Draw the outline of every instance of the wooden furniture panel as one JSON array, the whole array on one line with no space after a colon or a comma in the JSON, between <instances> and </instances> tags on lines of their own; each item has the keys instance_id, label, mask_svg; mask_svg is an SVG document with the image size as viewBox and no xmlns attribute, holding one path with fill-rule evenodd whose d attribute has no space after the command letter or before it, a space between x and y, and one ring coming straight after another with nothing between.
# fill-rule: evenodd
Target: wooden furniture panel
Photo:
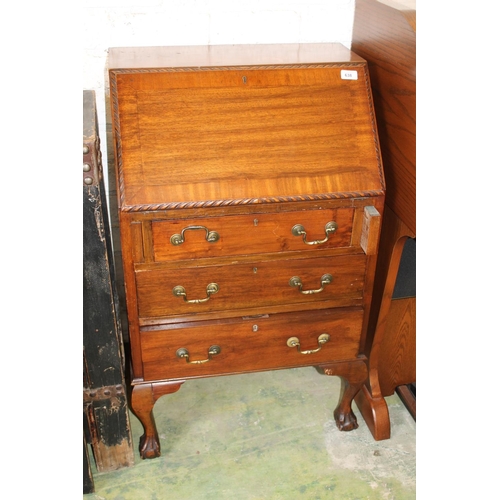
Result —
<instances>
[{"instance_id":1,"label":"wooden furniture panel","mask_svg":"<svg viewBox=\"0 0 500 500\"><path fill-rule=\"evenodd\" d=\"M368 76L361 62L346 61L333 67L326 47L306 72L296 65L283 65L282 60L290 60L297 48L290 44L275 55L275 63L285 67L269 68L253 64L213 68L210 53L199 59L200 70L186 69L182 65L169 67L167 71L151 71L126 67L128 57L125 49L110 50L109 59L112 76L116 130L120 136L119 166L121 206L157 205L162 208L177 207L191 202L228 200L251 203L315 194L380 190L382 182L377 153L378 141L374 140L373 123L365 118L371 114L371 97L366 91ZM262 45L247 49L250 57L258 59L270 46ZM175 100L197 100L195 108L175 108ZM354 71L358 80L341 79L341 71ZM192 47L181 47L180 51L189 59L195 56ZM218 86L227 88L228 97L212 94ZM262 89L262 99L254 95L255 88ZM234 124L233 129L227 124L229 113ZM285 94L279 98L275 96L277 91Z\"/></svg>"},{"instance_id":2,"label":"wooden furniture panel","mask_svg":"<svg viewBox=\"0 0 500 500\"><path fill-rule=\"evenodd\" d=\"M386 200L373 298L373 304L367 340L367 353L369 357L369 380L355 398L376 440L390 438L390 423L387 407L383 398L394 393L395 387L416 382L416 345L415 297L404 303L393 299L393 293L405 243L408 238L416 239L416 16L415 3L409 0L380 1L376 0L358 0L356 4L352 43L352 49L368 61L373 89L374 102L387 182ZM408 403L416 410L416 401Z\"/></svg>"},{"instance_id":3,"label":"wooden furniture panel","mask_svg":"<svg viewBox=\"0 0 500 500\"><path fill-rule=\"evenodd\" d=\"M238 199L253 199L258 192L260 197L291 196L305 192L330 191L364 191L379 183L371 126L364 118L369 111L368 97L360 85L344 85L337 68L314 68L309 71L247 69L243 71L159 73L149 75L146 83L144 73L133 76L117 75L118 96L123 85L127 88L118 104L122 106L122 152L125 204L156 204L166 199L175 203L201 200ZM203 183L192 184L192 178L203 179ZM223 86L221 90L212 87L217 84ZM354 129L360 132L355 135L349 132ZM331 176L331 169L335 169L337 175ZM153 89L145 90L145 85L151 85ZM140 170L132 167L141 164Z\"/></svg>"},{"instance_id":4,"label":"wooden furniture panel","mask_svg":"<svg viewBox=\"0 0 500 500\"><path fill-rule=\"evenodd\" d=\"M340 430L349 431L359 426L350 404L368 375L365 345L385 192L385 185L366 61L337 44L115 48L109 51L110 83L122 246L133 376L132 408L145 428L139 447L142 458L154 458L161 452L152 406L158 398L176 391L190 378L302 366L318 366L328 375L343 377L342 389L334 417Z\"/></svg>"},{"instance_id":5,"label":"wooden furniture panel","mask_svg":"<svg viewBox=\"0 0 500 500\"><path fill-rule=\"evenodd\" d=\"M363 314L362 308L350 310L344 309L319 311L312 319L309 314L297 313L268 315L175 325L168 329L156 329L152 331L143 331L141 335L142 354L145 378L155 380L196 377L308 365L312 362L307 358L312 357L316 363L346 360L357 358ZM213 355L211 362L195 363L207 359L209 348L214 345L220 347L220 353ZM286 342L295 337L299 342L300 351L320 350L309 355L299 352L296 344L289 346ZM190 364L185 358L177 356L178 350L184 348L188 351Z\"/></svg>"},{"instance_id":6,"label":"wooden furniture panel","mask_svg":"<svg viewBox=\"0 0 500 500\"><path fill-rule=\"evenodd\" d=\"M416 233L416 14L415 3L410 0L392 0L387 2L376 0L360 0L356 3L352 42L352 49L368 61L372 86L380 140L384 162L384 169L387 183L386 204L398 215L414 237Z\"/></svg>"},{"instance_id":7,"label":"wooden furniture panel","mask_svg":"<svg viewBox=\"0 0 500 500\"><path fill-rule=\"evenodd\" d=\"M252 261L242 264L225 263L218 265L208 264L204 261L191 267L177 268L158 268L136 272L136 278L139 313L140 318L164 317L187 314L254 308L266 309L270 307L288 304L298 304L329 300L336 305L346 306L359 304L363 296L366 257L362 255L350 256L326 257L313 259ZM183 287L185 295L177 294L177 287ZM212 294L208 286L212 284L216 285Z\"/></svg>"},{"instance_id":8,"label":"wooden furniture panel","mask_svg":"<svg viewBox=\"0 0 500 500\"><path fill-rule=\"evenodd\" d=\"M354 208L345 209L268 214L252 214L244 216L227 216L204 219L152 221L151 225L153 252L153 260L157 262L200 258L233 255L261 254L264 248L267 252L277 252L290 251L303 252L308 250L351 247L351 239Z\"/></svg>"},{"instance_id":9,"label":"wooden furniture panel","mask_svg":"<svg viewBox=\"0 0 500 500\"><path fill-rule=\"evenodd\" d=\"M91 91L83 91L83 298L83 405L85 436L92 449L97 469L101 472L133 465L134 461L126 391L122 335L117 296L114 279L114 267L111 246L108 214L102 174L100 143L96 112L95 93ZM88 472L84 465L84 478L88 478Z\"/></svg>"},{"instance_id":10,"label":"wooden furniture panel","mask_svg":"<svg viewBox=\"0 0 500 500\"><path fill-rule=\"evenodd\" d=\"M398 386L416 381L416 356L407 353L415 353L416 349L416 297L391 300L386 329L380 350L384 361L379 364L379 379L381 392L385 395L391 395Z\"/></svg>"}]
</instances>

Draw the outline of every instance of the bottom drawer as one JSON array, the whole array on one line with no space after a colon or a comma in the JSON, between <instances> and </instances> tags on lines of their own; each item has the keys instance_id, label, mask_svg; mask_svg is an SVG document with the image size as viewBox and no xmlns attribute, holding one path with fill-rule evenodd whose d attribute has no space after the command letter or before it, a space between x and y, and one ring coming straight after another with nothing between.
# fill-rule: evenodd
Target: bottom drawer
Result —
<instances>
[{"instance_id":1,"label":"bottom drawer","mask_svg":"<svg viewBox=\"0 0 500 500\"><path fill-rule=\"evenodd\" d=\"M328 362L352 359L358 355L363 316L362 308L346 308L307 312L279 314L209 321L202 321L150 328L141 332L141 342L144 380L157 380L196 377L300 366L315 365Z\"/></svg>"}]
</instances>

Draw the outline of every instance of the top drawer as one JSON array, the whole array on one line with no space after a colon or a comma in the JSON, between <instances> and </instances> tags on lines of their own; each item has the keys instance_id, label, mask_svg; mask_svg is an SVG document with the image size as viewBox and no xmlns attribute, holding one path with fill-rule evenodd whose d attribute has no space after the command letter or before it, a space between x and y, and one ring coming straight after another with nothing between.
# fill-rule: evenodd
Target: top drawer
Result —
<instances>
[{"instance_id":1,"label":"top drawer","mask_svg":"<svg viewBox=\"0 0 500 500\"><path fill-rule=\"evenodd\" d=\"M154 220L151 225L153 254L155 262L200 258L269 253L288 251L304 251L321 248L330 249L350 246L353 222L354 209L350 208L266 214L256 214L185 220Z\"/></svg>"}]
</instances>

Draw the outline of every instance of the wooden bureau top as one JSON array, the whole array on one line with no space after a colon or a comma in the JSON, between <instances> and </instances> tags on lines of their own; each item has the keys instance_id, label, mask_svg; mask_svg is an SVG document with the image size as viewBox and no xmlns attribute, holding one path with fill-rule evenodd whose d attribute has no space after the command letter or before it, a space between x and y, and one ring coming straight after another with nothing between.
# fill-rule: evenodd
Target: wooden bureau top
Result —
<instances>
[{"instance_id":1,"label":"wooden bureau top","mask_svg":"<svg viewBox=\"0 0 500 500\"><path fill-rule=\"evenodd\" d=\"M364 62L362 58L352 52L342 45L337 43L316 43L314 44L274 44L228 45L184 46L162 47L122 47L110 48L108 54L108 65L110 69L125 69L181 67L203 67L290 64L305 64L343 62Z\"/></svg>"},{"instance_id":2,"label":"wooden bureau top","mask_svg":"<svg viewBox=\"0 0 500 500\"><path fill-rule=\"evenodd\" d=\"M120 206L123 211L133 211L329 199L381 195L385 189L366 61L339 44L288 44L279 45L113 48L109 50L110 83Z\"/></svg>"}]
</instances>

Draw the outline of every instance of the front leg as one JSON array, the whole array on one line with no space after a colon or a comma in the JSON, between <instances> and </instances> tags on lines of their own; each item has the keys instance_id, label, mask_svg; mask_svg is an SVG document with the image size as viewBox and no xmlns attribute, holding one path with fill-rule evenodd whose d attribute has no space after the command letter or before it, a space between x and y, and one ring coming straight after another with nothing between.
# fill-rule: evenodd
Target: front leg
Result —
<instances>
[{"instance_id":1,"label":"front leg","mask_svg":"<svg viewBox=\"0 0 500 500\"><path fill-rule=\"evenodd\" d=\"M362 382L354 385L352 385L345 379L341 376L341 388L339 402L334 412L334 417L338 428L342 431L350 431L358 428L357 418L356 417L352 410L352 402L354 397L361 388Z\"/></svg>"},{"instance_id":2,"label":"front leg","mask_svg":"<svg viewBox=\"0 0 500 500\"><path fill-rule=\"evenodd\" d=\"M334 411L334 417L338 428L342 431L350 431L358 428L357 419L352 410L352 401L361 388L367 377L367 366L364 360L360 359L355 361L343 363L337 365L321 366L325 374L332 376L337 376L341 377L341 387L338 405Z\"/></svg>"},{"instance_id":3,"label":"front leg","mask_svg":"<svg viewBox=\"0 0 500 500\"><path fill-rule=\"evenodd\" d=\"M178 382L160 382L156 383L140 384L133 387L131 399L131 409L140 421L144 429L144 433L140 439L139 450L142 459L160 457L160 445L156 425L153 414L153 408L156 401L162 396L167 394L176 392L180 387L184 381Z\"/></svg>"}]
</instances>

